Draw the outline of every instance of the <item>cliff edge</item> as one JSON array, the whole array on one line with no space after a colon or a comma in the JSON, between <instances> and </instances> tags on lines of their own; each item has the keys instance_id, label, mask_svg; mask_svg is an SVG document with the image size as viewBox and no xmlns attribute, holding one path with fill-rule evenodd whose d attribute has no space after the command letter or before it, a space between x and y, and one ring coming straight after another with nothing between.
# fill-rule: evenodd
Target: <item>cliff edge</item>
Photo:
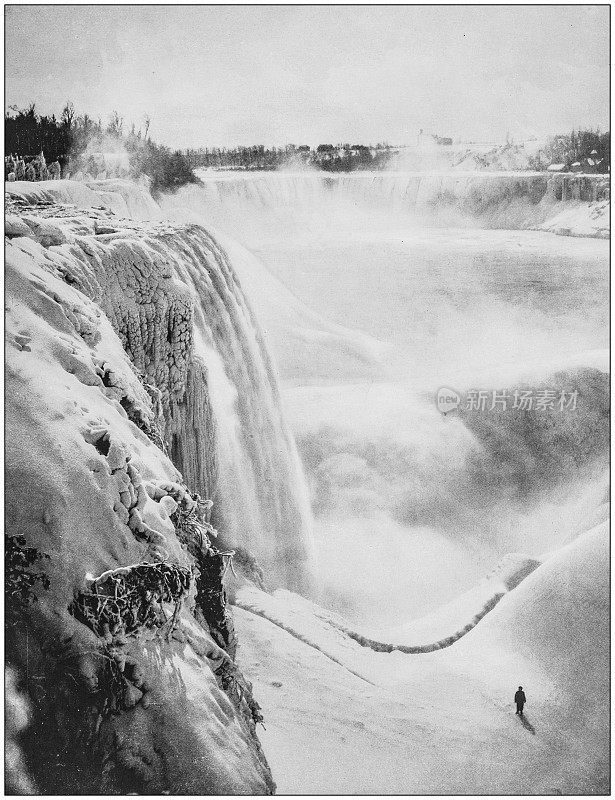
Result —
<instances>
[{"instance_id":1,"label":"cliff edge","mask_svg":"<svg viewBox=\"0 0 615 800\"><path fill-rule=\"evenodd\" d=\"M119 259L123 250L111 241L120 224L134 254L157 246L146 229L134 222L118 222L109 205L80 211L47 197L31 200L12 197L6 227L6 493L8 725L7 790L13 793L271 794L275 787L255 730L262 718L249 683L234 663L236 642L222 579L230 558L217 543L211 521L211 500L171 463L166 442L174 401L185 392L191 365L191 292L170 274L148 275L142 261L131 260L132 271L123 271ZM133 274L141 269L141 287L127 285L122 303L101 277ZM150 286L151 297L117 320L109 308L130 308L130 292ZM101 266L98 276L91 266L94 251ZM143 363L135 364L136 340Z\"/></svg>"}]
</instances>

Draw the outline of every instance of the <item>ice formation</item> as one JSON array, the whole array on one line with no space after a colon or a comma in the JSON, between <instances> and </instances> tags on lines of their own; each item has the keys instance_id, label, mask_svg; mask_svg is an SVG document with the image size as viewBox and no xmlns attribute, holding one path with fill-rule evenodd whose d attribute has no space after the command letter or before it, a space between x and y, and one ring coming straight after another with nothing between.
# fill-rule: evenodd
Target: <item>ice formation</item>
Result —
<instances>
[{"instance_id":1,"label":"ice formation","mask_svg":"<svg viewBox=\"0 0 615 800\"><path fill-rule=\"evenodd\" d=\"M7 531L15 563L9 591L13 618L8 632L17 708L22 690L30 699L31 724L15 723L11 731L13 786L74 793L264 794L273 791L273 780L255 733L262 718L247 681L234 664L236 643L221 580L229 561L224 548L242 546L242 563L266 566L270 582L305 587L309 553L308 523L298 459L280 411L275 376L258 331L224 252L202 228L139 223L118 217L133 191L96 193L84 186L57 181L35 185L12 184L6 232L7 440ZM213 547L217 526L224 542Z\"/></svg>"},{"instance_id":2,"label":"ice formation","mask_svg":"<svg viewBox=\"0 0 615 800\"><path fill-rule=\"evenodd\" d=\"M66 208L47 204L46 193L59 189L70 196L71 188L52 182L36 186L35 195L28 184L12 184L11 195L22 201L43 200L44 218L26 214L11 219L10 237L28 236L48 247L47 256L62 279L92 299L104 311L145 384L160 393L162 429L172 459L191 487L214 502L212 523L223 531L226 545L247 547L271 572L271 580L291 588L307 587L310 556L309 506L296 449L281 413L275 374L260 333L224 250L200 225L176 226L162 223L143 226L99 212L98 216L76 215ZM92 203L90 197L82 197L83 186L75 183L78 203ZM24 221L32 230L28 234L21 226ZM116 379L107 375L106 384Z\"/></svg>"}]
</instances>

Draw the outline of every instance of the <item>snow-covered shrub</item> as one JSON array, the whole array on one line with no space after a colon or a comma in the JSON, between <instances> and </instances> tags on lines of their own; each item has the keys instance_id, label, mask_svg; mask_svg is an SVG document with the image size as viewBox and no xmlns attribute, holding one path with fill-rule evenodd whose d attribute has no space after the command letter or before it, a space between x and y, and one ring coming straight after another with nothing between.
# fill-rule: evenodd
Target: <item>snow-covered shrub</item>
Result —
<instances>
[{"instance_id":1,"label":"snow-covered shrub","mask_svg":"<svg viewBox=\"0 0 615 800\"><path fill-rule=\"evenodd\" d=\"M104 638L110 635L135 633L142 628L160 628L170 622L170 633L178 617L181 604L190 589L192 574L190 569L167 563L139 564L108 571L93 581L90 589L79 592L69 608L70 612L99 636ZM172 614L165 608L165 603L173 607Z\"/></svg>"}]
</instances>

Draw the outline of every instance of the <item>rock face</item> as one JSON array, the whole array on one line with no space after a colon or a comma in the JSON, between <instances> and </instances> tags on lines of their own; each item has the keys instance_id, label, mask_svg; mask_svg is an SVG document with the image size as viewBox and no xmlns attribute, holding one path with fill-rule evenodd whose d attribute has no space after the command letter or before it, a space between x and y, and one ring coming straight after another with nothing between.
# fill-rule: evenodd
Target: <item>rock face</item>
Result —
<instances>
[{"instance_id":1,"label":"rock face","mask_svg":"<svg viewBox=\"0 0 615 800\"><path fill-rule=\"evenodd\" d=\"M7 660L11 669L11 703L19 712L10 732L10 781L13 792L28 789L44 793L268 794L275 788L255 731L261 716L249 684L234 664L235 639L222 581L228 558L212 543L211 500L224 495L215 479L220 474L208 367L199 350L228 336L230 320L215 321L215 313L230 312L223 302L214 306L214 288L222 280L202 257L216 247L201 229L141 228L101 210L86 213L48 204L28 207L13 201L6 251L6 406ZM213 289L204 299L195 292L197 266ZM206 312L219 340L195 323ZM263 412L262 430L272 423Z\"/></svg>"}]
</instances>

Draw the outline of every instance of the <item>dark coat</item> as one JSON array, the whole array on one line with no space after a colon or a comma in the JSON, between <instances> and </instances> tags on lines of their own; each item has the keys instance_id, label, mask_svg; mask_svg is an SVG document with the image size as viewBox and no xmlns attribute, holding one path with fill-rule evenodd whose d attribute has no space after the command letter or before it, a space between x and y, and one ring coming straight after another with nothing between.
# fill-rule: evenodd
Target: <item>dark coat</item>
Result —
<instances>
[{"instance_id":1,"label":"dark coat","mask_svg":"<svg viewBox=\"0 0 615 800\"><path fill-rule=\"evenodd\" d=\"M516 703L521 705L525 703L526 702L526 698L525 694L522 690L518 690L515 694L514 699Z\"/></svg>"}]
</instances>

